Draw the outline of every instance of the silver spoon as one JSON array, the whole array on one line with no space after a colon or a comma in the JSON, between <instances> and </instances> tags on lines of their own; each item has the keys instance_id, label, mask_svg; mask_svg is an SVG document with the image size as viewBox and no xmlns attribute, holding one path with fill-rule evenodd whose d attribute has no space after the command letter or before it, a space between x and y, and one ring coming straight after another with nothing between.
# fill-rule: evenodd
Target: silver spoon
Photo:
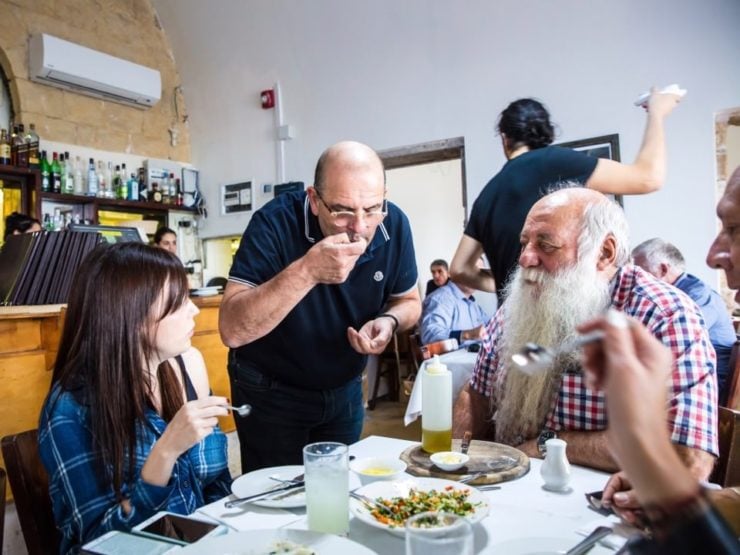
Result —
<instances>
[{"instance_id":1,"label":"silver spoon","mask_svg":"<svg viewBox=\"0 0 740 555\"><path fill-rule=\"evenodd\" d=\"M572 340L563 343L553 349L544 347L534 343L526 343L519 352L514 354L511 358L515 365L522 371L530 375L534 375L550 367L556 357L561 354L570 352L583 346L583 345L603 339L604 335L602 331L599 330L579 336Z\"/></svg>"},{"instance_id":2,"label":"silver spoon","mask_svg":"<svg viewBox=\"0 0 740 555\"><path fill-rule=\"evenodd\" d=\"M242 406L236 407L230 405L226 405L225 408L234 412L241 417L245 417L250 414L252 409L251 405L247 404L243 404Z\"/></svg>"}]
</instances>

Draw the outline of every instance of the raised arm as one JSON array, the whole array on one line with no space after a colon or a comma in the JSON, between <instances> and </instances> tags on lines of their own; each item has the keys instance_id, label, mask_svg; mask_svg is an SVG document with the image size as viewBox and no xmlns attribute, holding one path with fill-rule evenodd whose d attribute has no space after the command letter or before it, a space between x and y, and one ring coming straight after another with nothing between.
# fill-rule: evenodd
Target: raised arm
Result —
<instances>
[{"instance_id":1,"label":"raised arm","mask_svg":"<svg viewBox=\"0 0 740 555\"><path fill-rule=\"evenodd\" d=\"M327 237L312 247L306 254L289 265L271 279L258 286L251 286L231 281L227 285L221 305L219 317L219 329L223 343L230 348L240 347L262 337L272 331L315 285L322 283L343 283L354 267L357 260L367 247L367 242L363 239L350 243L345 233Z\"/></svg>"},{"instance_id":2,"label":"raised arm","mask_svg":"<svg viewBox=\"0 0 740 555\"><path fill-rule=\"evenodd\" d=\"M599 159L594 171L586 183L587 187L604 193L619 194L643 194L653 192L661 188L665 180L666 166L666 154L664 120L680 101L680 97L672 94L658 93L653 89L647 108L647 120L641 147L633 163L625 164L607 159Z\"/></svg>"},{"instance_id":3,"label":"raised arm","mask_svg":"<svg viewBox=\"0 0 740 555\"><path fill-rule=\"evenodd\" d=\"M496 284L490 270L477 267L477 263L483 253L483 249L481 243L467 235L463 234L451 263L450 270L450 274L453 280L457 282L472 288L483 291L492 292L496 292Z\"/></svg>"}]
</instances>

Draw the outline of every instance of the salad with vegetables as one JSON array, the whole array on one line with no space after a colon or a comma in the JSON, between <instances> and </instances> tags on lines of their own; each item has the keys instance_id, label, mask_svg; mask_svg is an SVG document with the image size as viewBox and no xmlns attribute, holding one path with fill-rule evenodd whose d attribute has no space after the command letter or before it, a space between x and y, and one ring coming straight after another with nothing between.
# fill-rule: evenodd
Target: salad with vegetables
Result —
<instances>
[{"instance_id":1,"label":"salad with vegetables","mask_svg":"<svg viewBox=\"0 0 740 555\"><path fill-rule=\"evenodd\" d=\"M388 509L389 513L377 507L369 507L371 515L379 522L392 527L403 526L408 518L419 513L431 511L452 513L461 516L467 516L473 514L480 503L473 503L468 500L470 489L458 489L452 486L447 486L441 491L434 489L424 491L412 488L406 497L393 497L389 499L379 497L374 500Z\"/></svg>"}]
</instances>

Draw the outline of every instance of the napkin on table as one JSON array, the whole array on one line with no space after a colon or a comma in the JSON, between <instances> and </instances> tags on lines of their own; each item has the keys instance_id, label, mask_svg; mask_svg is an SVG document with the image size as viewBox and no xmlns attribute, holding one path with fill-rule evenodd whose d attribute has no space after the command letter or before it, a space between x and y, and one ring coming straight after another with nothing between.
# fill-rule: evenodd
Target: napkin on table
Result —
<instances>
[{"instance_id":1,"label":"napkin on table","mask_svg":"<svg viewBox=\"0 0 740 555\"><path fill-rule=\"evenodd\" d=\"M229 509L225 508L224 504L236 497L228 496L221 500L200 508L198 512L238 531L273 528L280 528L303 518L301 515L297 515L286 510L258 507L248 503L241 506Z\"/></svg>"}]
</instances>

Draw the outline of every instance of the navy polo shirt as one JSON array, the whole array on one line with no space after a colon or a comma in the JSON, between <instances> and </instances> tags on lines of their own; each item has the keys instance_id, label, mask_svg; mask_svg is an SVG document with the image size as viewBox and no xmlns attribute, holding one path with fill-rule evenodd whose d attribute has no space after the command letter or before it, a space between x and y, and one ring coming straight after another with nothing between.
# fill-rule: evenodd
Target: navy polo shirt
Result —
<instances>
[{"instance_id":1,"label":"navy polo shirt","mask_svg":"<svg viewBox=\"0 0 740 555\"><path fill-rule=\"evenodd\" d=\"M417 273L411 230L407 218L398 207L388 202L388 215L378 227L371 242L344 284L318 284L294 307L277 327L265 336L234 350L239 362L283 383L297 387L314 390L329 389L343 385L363 371L367 357L356 352L349 343L346 330L350 326L358 329L381 312L390 297L404 295L416 287ZM312 214L305 191L279 195L254 214L243 236L229 275L229 280L258 287L272 278L323 238L317 218Z\"/></svg>"}]
</instances>

